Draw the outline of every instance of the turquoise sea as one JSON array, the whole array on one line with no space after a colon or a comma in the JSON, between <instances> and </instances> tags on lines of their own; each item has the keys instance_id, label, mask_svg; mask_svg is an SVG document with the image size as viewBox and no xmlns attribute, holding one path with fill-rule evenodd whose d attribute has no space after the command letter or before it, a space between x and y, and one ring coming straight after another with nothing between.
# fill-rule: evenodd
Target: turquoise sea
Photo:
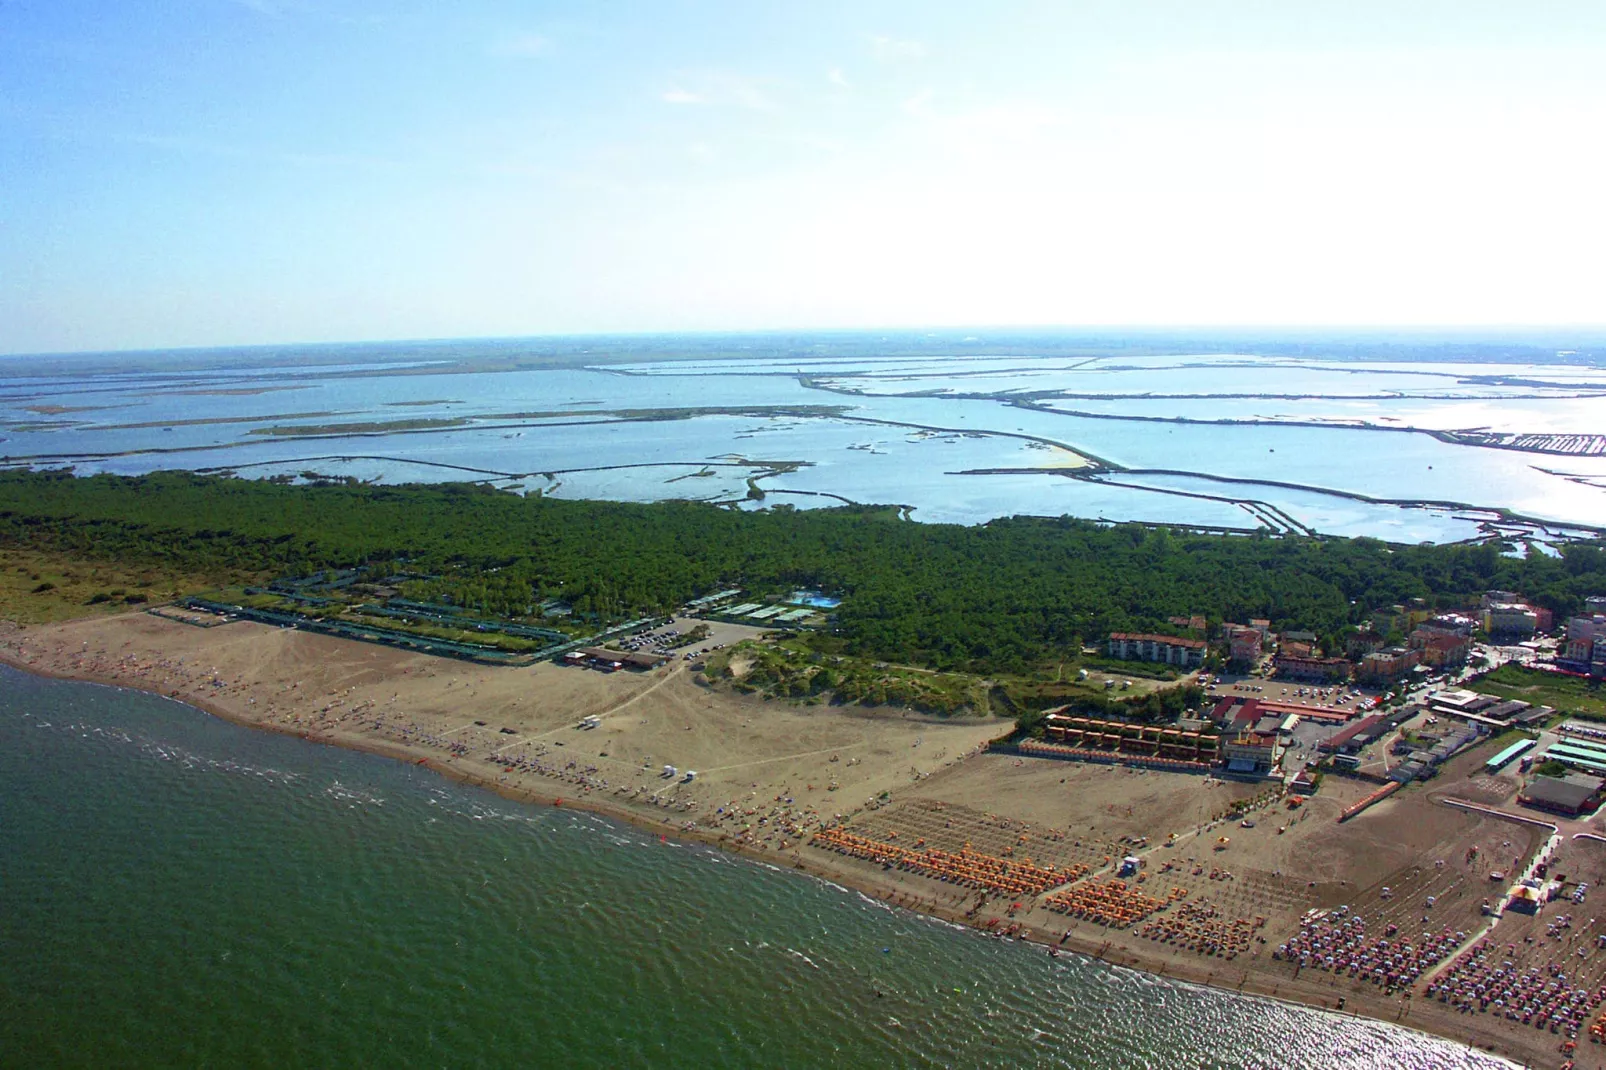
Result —
<instances>
[{"instance_id":1,"label":"turquoise sea","mask_svg":"<svg viewBox=\"0 0 1606 1070\"><path fill-rule=\"evenodd\" d=\"M0 1066L765 1067L1485 1067L1506 1065L1478 1052L1401 1029L1198 988L981 936L884 906L828 883L671 841L577 811L517 805L400 763L237 727L165 698L92 685L44 680L0 667Z\"/></svg>"}]
</instances>

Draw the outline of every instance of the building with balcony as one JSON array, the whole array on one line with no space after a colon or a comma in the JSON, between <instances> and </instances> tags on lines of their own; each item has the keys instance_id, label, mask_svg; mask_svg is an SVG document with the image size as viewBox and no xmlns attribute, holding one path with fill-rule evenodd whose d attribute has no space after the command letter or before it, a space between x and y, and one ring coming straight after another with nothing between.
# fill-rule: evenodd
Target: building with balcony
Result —
<instances>
[{"instance_id":1,"label":"building with balcony","mask_svg":"<svg viewBox=\"0 0 1606 1070\"><path fill-rule=\"evenodd\" d=\"M1107 649L1110 657L1126 660L1140 660L1163 663L1184 668L1195 668L1202 664L1207 650L1205 641L1171 636L1148 634L1114 633L1107 640Z\"/></svg>"},{"instance_id":2,"label":"building with balcony","mask_svg":"<svg viewBox=\"0 0 1606 1070\"><path fill-rule=\"evenodd\" d=\"M1267 776L1277 768L1280 760L1280 748L1275 734L1263 734L1246 730L1228 739L1222 747L1222 756L1228 772L1246 775Z\"/></svg>"},{"instance_id":3,"label":"building with balcony","mask_svg":"<svg viewBox=\"0 0 1606 1070\"><path fill-rule=\"evenodd\" d=\"M1402 678L1421 661L1420 651L1397 647L1369 653L1363 657L1357 675L1360 679L1376 683L1388 683Z\"/></svg>"},{"instance_id":4,"label":"building with balcony","mask_svg":"<svg viewBox=\"0 0 1606 1070\"><path fill-rule=\"evenodd\" d=\"M1348 679L1351 673L1351 664L1343 658L1320 657L1312 655L1284 653L1280 652L1276 657L1274 663L1277 675L1291 679L1306 680L1316 682L1338 682Z\"/></svg>"}]
</instances>

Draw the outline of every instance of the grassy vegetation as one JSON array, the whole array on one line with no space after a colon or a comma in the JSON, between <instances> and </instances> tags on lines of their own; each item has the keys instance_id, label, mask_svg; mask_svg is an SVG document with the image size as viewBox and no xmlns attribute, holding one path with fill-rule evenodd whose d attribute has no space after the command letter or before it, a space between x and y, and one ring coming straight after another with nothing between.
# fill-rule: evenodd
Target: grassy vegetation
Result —
<instances>
[{"instance_id":1,"label":"grassy vegetation","mask_svg":"<svg viewBox=\"0 0 1606 1070\"><path fill-rule=\"evenodd\" d=\"M1494 736L1489 740L1480 745L1489 756L1497 755L1513 744L1524 739L1538 739L1538 733L1522 729L1513 728Z\"/></svg>"},{"instance_id":2,"label":"grassy vegetation","mask_svg":"<svg viewBox=\"0 0 1606 1070\"><path fill-rule=\"evenodd\" d=\"M1174 707L1178 696L1148 696L1167 687L1154 680L1126 692L1110 693L1099 681L1077 681L1075 662L1060 662L1035 672L1002 673L989 676L900 665L845 653L846 645L840 638L812 631L765 643L743 642L708 659L704 672L709 681L743 692L814 703L904 706L939 715L1019 716L1065 705L1090 712L1153 719L1150 704L1167 698Z\"/></svg>"},{"instance_id":3,"label":"grassy vegetation","mask_svg":"<svg viewBox=\"0 0 1606 1070\"><path fill-rule=\"evenodd\" d=\"M1176 669L1163 664L1085 655L1079 659L1078 667L1111 675L1156 681L1175 682L1183 674Z\"/></svg>"},{"instance_id":4,"label":"grassy vegetation","mask_svg":"<svg viewBox=\"0 0 1606 1070\"><path fill-rule=\"evenodd\" d=\"M1476 691L1505 699L1517 699L1536 705L1549 705L1566 714L1606 721L1606 692L1600 682L1506 664L1475 684Z\"/></svg>"},{"instance_id":5,"label":"grassy vegetation","mask_svg":"<svg viewBox=\"0 0 1606 1070\"><path fill-rule=\"evenodd\" d=\"M997 706L989 683L971 674L937 672L838 654L826 654L813 647L812 636L798 635L760 644L748 640L710 658L703 673L711 682L727 684L737 691L810 702L857 703L866 706L896 705L942 715L1008 713L1007 708Z\"/></svg>"},{"instance_id":6,"label":"grassy vegetation","mask_svg":"<svg viewBox=\"0 0 1606 1070\"><path fill-rule=\"evenodd\" d=\"M125 566L101 560L89 560L40 551L0 549L0 618L27 624L50 623L88 616L105 615L198 592L217 585L217 577L178 572L157 567Z\"/></svg>"}]
</instances>

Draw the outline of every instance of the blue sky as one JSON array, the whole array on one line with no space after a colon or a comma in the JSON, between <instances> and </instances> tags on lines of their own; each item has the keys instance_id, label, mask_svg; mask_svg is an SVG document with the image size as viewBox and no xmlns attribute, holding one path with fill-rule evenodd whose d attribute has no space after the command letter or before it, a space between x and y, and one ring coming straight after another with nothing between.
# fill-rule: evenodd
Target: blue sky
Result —
<instances>
[{"instance_id":1,"label":"blue sky","mask_svg":"<svg viewBox=\"0 0 1606 1070\"><path fill-rule=\"evenodd\" d=\"M967 4L682 2L577 4L347 0L0 0L0 352L574 332L964 324L1597 324L1606 319L1606 2L1208 0Z\"/></svg>"}]
</instances>

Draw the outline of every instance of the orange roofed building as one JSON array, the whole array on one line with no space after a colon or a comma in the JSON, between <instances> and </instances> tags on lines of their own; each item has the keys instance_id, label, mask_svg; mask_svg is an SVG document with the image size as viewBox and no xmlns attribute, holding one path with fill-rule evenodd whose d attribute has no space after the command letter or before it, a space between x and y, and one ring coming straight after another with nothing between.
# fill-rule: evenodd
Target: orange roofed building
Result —
<instances>
[{"instance_id":1,"label":"orange roofed building","mask_svg":"<svg viewBox=\"0 0 1606 1070\"><path fill-rule=\"evenodd\" d=\"M1163 635L1123 633L1112 633L1107 642L1107 649L1110 657L1126 660L1144 660L1191 668L1202 665L1208 647L1204 641Z\"/></svg>"}]
</instances>

